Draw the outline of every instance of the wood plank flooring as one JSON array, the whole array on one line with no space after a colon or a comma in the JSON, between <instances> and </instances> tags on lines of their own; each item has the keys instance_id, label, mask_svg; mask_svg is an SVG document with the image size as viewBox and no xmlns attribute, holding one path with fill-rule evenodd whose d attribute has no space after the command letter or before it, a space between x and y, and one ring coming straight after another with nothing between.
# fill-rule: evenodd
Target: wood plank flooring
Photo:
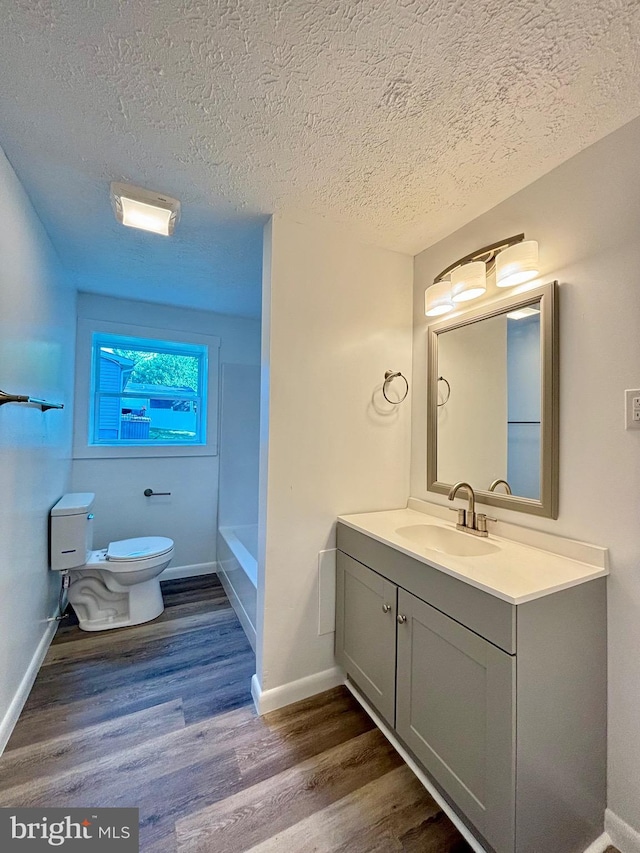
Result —
<instances>
[{"instance_id":1,"label":"wood plank flooring","mask_svg":"<svg viewBox=\"0 0 640 853\"><path fill-rule=\"evenodd\" d=\"M140 809L141 850L145 853L377 853L468 853L470 848L345 688L339 688L260 718L254 712L249 689L255 658L216 576L162 583L166 610L156 621L142 626L97 633L82 633L74 623L61 625L0 764L0 806L50 806L73 807L134 806Z\"/></svg>"}]
</instances>

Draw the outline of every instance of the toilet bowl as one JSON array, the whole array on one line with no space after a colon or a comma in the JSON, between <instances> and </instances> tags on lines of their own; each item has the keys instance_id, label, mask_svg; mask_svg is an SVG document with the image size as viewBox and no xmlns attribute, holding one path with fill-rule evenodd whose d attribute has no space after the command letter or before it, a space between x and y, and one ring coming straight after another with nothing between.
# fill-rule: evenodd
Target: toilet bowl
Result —
<instances>
[{"instance_id":1,"label":"toilet bowl","mask_svg":"<svg viewBox=\"0 0 640 853\"><path fill-rule=\"evenodd\" d=\"M140 537L111 542L106 549L92 550L93 538L92 529L93 515L90 511L94 500L93 493L72 493L64 496L51 510L51 569L68 573L70 577L69 600L78 617L80 629L87 631L97 631L140 624L156 618L165 610L158 577L171 561L174 551L174 543L169 537Z\"/></svg>"}]
</instances>

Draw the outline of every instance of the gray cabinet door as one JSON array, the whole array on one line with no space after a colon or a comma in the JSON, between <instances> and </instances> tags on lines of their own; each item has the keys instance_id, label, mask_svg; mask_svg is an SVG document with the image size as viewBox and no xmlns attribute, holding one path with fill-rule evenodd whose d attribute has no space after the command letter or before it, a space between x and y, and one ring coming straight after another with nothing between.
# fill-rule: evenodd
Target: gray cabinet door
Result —
<instances>
[{"instance_id":1,"label":"gray cabinet door","mask_svg":"<svg viewBox=\"0 0 640 853\"><path fill-rule=\"evenodd\" d=\"M391 726L395 723L395 686L397 587L373 571L339 551L337 557L336 655L338 660L352 680Z\"/></svg>"},{"instance_id":2,"label":"gray cabinet door","mask_svg":"<svg viewBox=\"0 0 640 853\"><path fill-rule=\"evenodd\" d=\"M398 599L399 618L406 616L406 621L398 625L397 650L398 669L396 730L431 775L498 853L514 850L515 729L515 659L455 621L401 589Z\"/></svg>"}]
</instances>

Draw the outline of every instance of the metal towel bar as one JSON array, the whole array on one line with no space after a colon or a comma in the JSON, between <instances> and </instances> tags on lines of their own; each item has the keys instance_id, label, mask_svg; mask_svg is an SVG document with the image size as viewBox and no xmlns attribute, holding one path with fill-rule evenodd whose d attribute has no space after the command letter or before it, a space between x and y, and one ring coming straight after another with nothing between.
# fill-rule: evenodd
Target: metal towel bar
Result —
<instances>
[{"instance_id":1,"label":"metal towel bar","mask_svg":"<svg viewBox=\"0 0 640 853\"><path fill-rule=\"evenodd\" d=\"M39 406L43 412L50 409L63 409L64 405L60 403L53 403L37 398L25 395L18 395L8 394L4 391L0 391L0 406L9 403L26 403Z\"/></svg>"}]
</instances>

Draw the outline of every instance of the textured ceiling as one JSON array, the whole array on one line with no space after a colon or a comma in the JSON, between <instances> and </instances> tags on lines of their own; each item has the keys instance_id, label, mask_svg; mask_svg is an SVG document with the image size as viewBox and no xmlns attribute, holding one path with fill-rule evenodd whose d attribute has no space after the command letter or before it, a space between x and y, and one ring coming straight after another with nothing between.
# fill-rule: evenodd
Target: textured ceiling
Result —
<instances>
[{"instance_id":1,"label":"textured ceiling","mask_svg":"<svg viewBox=\"0 0 640 853\"><path fill-rule=\"evenodd\" d=\"M274 211L308 222L331 220L361 239L415 254L640 113L640 2L631 0L361 0L0 0L0 141L31 196L67 269L82 289L248 314L259 312L261 224ZM184 216L173 239L123 229L112 220L107 184L114 179L141 184L181 198Z\"/></svg>"}]
</instances>

